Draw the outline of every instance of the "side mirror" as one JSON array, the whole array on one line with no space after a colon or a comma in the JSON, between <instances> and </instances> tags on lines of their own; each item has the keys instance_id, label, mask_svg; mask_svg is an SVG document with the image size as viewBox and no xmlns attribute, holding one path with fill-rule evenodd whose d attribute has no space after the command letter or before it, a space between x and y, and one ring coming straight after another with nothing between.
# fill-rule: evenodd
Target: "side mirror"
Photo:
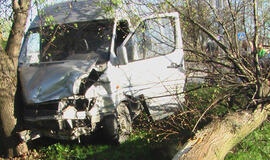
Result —
<instances>
[{"instance_id":1,"label":"side mirror","mask_svg":"<svg viewBox=\"0 0 270 160\"><path fill-rule=\"evenodd\" d=\"M117 48L117 55L118 65L124 65L128 63L127 51L125 46L121 46Z\"/></svg>"}]
</instances>

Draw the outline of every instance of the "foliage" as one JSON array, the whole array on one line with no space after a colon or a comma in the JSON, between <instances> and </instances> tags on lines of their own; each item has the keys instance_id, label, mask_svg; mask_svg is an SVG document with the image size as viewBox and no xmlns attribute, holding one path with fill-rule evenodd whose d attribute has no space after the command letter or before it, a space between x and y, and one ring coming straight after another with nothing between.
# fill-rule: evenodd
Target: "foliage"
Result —
<instances>
[{"instance_id":1,"label":"foliage","mask_svg":"<svg viewBox=\"0 0 270 160\"><path fill-rule=\"evenodd\" d=\"M0 42L1 48L5 48L5 47L7 43L8 42L0 39Z\"/></svg>"},{"instance_id":2,"label":"foliage","mask_svg":"<svg viewBox=\"0 0 270 160\"><path fill-rule=\"evenodd\" d=\"M2 47L4 49L6 45L9 34L10 33L11 25L10 21L8 21L5 19L0 18L0 44Z\"/></svg>"}]
</instances>

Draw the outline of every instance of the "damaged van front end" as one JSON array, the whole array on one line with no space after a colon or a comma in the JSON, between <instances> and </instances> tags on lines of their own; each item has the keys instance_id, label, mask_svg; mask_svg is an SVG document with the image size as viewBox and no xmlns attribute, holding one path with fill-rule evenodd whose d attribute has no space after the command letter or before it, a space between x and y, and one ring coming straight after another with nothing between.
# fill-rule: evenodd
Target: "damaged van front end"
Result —
<instances>
[{"instance_id":1,"label":"damaged van front end","mask_svg":"<svg viewBox=\"0 0 270 160\"><path fill-rule=\"evenodd\" d=\"M95 89L95 91L89 88L86 92L86 94L82 94L82 91L85 87L85 85L91 85L84 82L90 78L93 84L98 78L98 73L93 70L96 63L97 59L93 59L88 61L69 61L43 64L38 66L22 66L20 69L20 80L26 106L24 109L24 117L25 125L29 125L29 128L42 129L46 130L51 129L50 132L44 132L41 134L47 134L46 136L56 137L62 139L75 139L84 134L89 134L96 129L96 123L100 122L100 106L104 106L104 100L99 98ZM92 94L89 98L89 92L96 92ZM67 133L68 129L71 133ZM60 132L66 132L65 134Z\"/></svg>"}]
</instances>

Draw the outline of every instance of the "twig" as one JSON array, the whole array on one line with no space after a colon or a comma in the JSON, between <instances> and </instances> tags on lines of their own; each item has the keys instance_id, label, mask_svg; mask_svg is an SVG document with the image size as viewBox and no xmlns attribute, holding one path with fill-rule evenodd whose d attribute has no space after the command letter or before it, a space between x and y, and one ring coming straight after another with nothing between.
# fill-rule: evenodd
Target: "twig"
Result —
<instances>
[{"instance_id":1,"label":"twig","mask_svg":"<svg viewBox=\"0 0 270 160\"><path fill-rule=\"evenodd\" d=\"M192 132L194 132L197 126L201 120L204 115L205 115L208 110L217 104L221 101L228 97L229 96L231 95L229 94L226 95L215 100L203 113L200 117L198 121L196 123L193 129L192 128Z\"/></svg>"}]
</instances>

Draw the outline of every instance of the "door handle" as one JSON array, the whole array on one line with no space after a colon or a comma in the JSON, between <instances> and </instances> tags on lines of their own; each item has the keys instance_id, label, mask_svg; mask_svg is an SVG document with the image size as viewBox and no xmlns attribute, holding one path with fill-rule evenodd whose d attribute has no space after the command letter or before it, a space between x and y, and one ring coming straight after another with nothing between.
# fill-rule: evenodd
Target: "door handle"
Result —
<instances>
[{"instance_id":1,"label":"door handle","mask_svg":"<svg viewBox=\"0 0 270 160\"><path fill-rule=\"evenodd\" d=\"M167 66L167 68L179 68L184 66L181 64L177 64L173 62L172 62L170 66Z\"/></svg>"}]
</instances>

